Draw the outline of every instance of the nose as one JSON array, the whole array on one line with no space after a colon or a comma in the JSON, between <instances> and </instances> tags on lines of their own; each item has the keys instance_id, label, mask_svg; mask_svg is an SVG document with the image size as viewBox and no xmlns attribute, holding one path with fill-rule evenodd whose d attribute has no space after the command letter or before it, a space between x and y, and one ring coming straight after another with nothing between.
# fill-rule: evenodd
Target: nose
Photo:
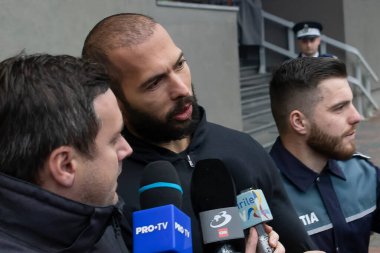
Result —
<instances>
[{"instance_id":1,"label":"nose","mask_svg":"<svg viewBox=\"0 0 380 253\"><path fill-rule=\"evenodd\" d=\"M169 90L170 98L173 100L178 99L176 98L188 96L190 95L190 90L183 77L181 74L174 72L169 75L169 83L170 81Z\"/></svg>"},{"instance_id":2,"label":"nose","mask_svg":"<svg viewBox=\"0 0 380 253\"><path fill-rule=\"evenodd\" d=\"M354 105L352 103L352 113L349 120L351 121L349 123L353 125L358 124L362 119L363 121L363 119L362 115L358 112Z\"/></svg>"},{"instance_id":3,"label":"nose","mask_svg":"<svg viewBox=\"0 0 380 253\"><path fill-rule=\"evenodd\" d=\"M120 147L117 153L119 162L120 161L122 160L126 157L129 157L132 153L133 151L131 147L127 141L126 141L124 137L121 137L121 140Z\"/></svg>"}]
</instances>

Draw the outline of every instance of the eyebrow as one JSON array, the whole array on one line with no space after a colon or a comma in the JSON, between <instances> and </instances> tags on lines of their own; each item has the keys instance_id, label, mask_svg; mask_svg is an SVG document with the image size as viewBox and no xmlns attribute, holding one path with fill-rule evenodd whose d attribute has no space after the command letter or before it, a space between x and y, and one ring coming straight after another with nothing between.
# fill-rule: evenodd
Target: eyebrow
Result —
<instances>
[{"instance_id":1,"label":"eyebrow","mask_svg":"<svg viewBox=\"0 0 380 253\"><path fill-rule=\"evenodd\" d=\"M121 125L122 126L120 126L118 131L114 133L111 139L114 140L119 137L120 134L124 128L124 122L123 120Z\"/></svg>"},{"instance_id":2,"label":"eyebrow","mask_svg":"<svg viewBox=\"0 0 380 253\"><path fill-rule=\"evenodd\" d=\"M163 74L159 74L154 76L150 78L144 82L142 83L140 87L144 88L145 87L150 83L157 79L161 78L167 73L161 73ZM174 64L173 63L173 68L175 68L179 63L183 57L184 55L182 51Z\"/></svg>"},{"instance_id":3,"label":"eyebrow","mask_svg":"<svg viewBox=\"0 0 380 253\"><path fill-rule=\"evenodd\" d=\"M345 100L340 102L339 102L333 105L328 109L333 110L334 110L339 107L342 106L346 106L352 102L349 100Z\"/></svg>"},{"instance_id":4,"label":"eyebrow","mask_svg":"<svg viewBox=\"0 0 380 253\"><path fill-rule=\"evenodd\" d=\"M120 121L122 122L119 129L119 132L122 132L124 128L125 123L124 125L124 120Z\"/></svg>"},{"instance_id":5,"label":"eyebrow","mask_svg":"<svg viewBox=\"0 0 380 253\"><path fill-rule=\"evenodd\" d=\"M177 59L176 63L172 66L175 67L179 64L179 63L183 57L184 55L182 51Z\"/></svg>"}]
</instances>

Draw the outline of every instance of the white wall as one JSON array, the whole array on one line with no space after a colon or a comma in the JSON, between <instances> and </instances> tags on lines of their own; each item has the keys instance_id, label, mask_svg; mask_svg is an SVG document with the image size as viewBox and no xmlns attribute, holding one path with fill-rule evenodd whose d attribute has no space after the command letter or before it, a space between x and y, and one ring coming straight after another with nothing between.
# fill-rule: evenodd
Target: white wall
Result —
<instances>
[{"instance_id":1,"label":"white wall","mask_svg":"<svg viewBox=\"0 0 380 253\"><path fill-rule=\"evenodd\" d=\"M380 79L380 17L379 13L380 7L380 1L376 0L363 0L359 1L355 0L344 0L344 18L346 43L350 44L358 49ZM376 87L380 87L377 82Z\"/></svg>"}]
</instances>

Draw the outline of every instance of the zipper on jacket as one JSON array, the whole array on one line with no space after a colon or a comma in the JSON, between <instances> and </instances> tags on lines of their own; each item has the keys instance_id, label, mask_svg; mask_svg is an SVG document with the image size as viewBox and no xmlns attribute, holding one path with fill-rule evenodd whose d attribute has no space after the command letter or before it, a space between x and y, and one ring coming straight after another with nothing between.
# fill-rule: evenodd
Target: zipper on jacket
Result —
<instances>
[{"instance_id":1,"label":"zipper on jacket","mask_svg":"<svg viewBox=\"0 0 380 253\"><path fill-rule=\"evenodd\" d=\"M114 231L115 232L116 240L117 240L120 251L120 252L129 253L124 240L122 236L120 224L119 222L121 218L121 214L116 211L113 216L112 218Z\"/></svg>"},{"instance_id":2,"label":"zipper on jacket","mask_svg":"<svg viewBox=\"0 0 380 253\"><path fill-rule=\"evenodd\" d=\"M195 167L195 166L192 160L191 159L190 155L188 153L187 155L187 160L190 166L191 167Z\"/></svg>"},{"instance_id":3,"label":"zipper on jacket","mask_svg":"<svg viewBox=\"0 0 380 253\"><path fill-rule=\"evenodd\" d=\"M114 217L119 214L115 214L115 216L113 216L113 226L115 233L117 237L121 236L121 230L120 225L118 219L118 217Z\"/></svg>"}]
</instances>

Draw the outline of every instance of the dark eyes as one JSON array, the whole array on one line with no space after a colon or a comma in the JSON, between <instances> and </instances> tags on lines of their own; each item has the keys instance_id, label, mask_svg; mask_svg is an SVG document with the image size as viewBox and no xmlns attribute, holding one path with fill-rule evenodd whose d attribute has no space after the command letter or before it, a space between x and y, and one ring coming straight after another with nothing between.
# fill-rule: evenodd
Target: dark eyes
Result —
<instances>
[{"instance_id":1,"label":"dark eyes","mask_svg":"<svg viewBox=\"0 0 380 253\"><path fill-rule=\"evenodd\" d=\"M122 136L120 132L119 134L112 139L111 142L112 145L116 145L116 144L120 139L121 137L122 139Z\"/></svg>"},{"instance_id":2,"label":"dark eyes","mask_svg":"<svg viewBox=\"0 0 380 253\"><path fill-rule=\"evenodd\" d=\"M347 105L348 107L348 103L343 103L341 104L340 104L334 107L334 111L339 111L343 110Z\"/></svg>"},{"instance_id":3,"label":"dark eyes","mask_svg":"<svg viewBox=\"0 0 380 253\"><path fill-rule=\"evenodd\" d=\"M310 41L312 43L317 39L315 38L311 38L307 39L303 39L302 40L301 39L302 43L306 43Z\"/></svg>"},{"instance_id":4,"label":"dark eyes","mask_svg":"<svg viewBox=\"0 0 380 253\"><path fill-rule=\"evenodd\" d=\"M183 57L178 63L176 66L176 70L180 70L183 69L184 66L186 61Z\"/></svg>"},{"instance_id":5,"label":"dark eyes","mask_svg":"<svg viewBox=\"0 0 380 253\"><path fill-rule=\"evenodd\" d=\"M163 78L163 76L161 76L157 78L150 83L149 84L147 87L148 90L154 89L159 83Z\"/></svg>"},{"instance_id":6,"label":"dark eyes","mask_svg":"<svg viewBox=\"0 0 380 253\"><path fill-rule=\"evenodd\" d=\"M162 76L159 76L155 79L150 82L146 87L147 90L154 90L166 76L164 75L160 75ZM181 60L177 62L178 63L174 66L174 70L176 71L179 71L183 69L185 65L186 59L182 58Z\"/></svg>"}]
</instances>

